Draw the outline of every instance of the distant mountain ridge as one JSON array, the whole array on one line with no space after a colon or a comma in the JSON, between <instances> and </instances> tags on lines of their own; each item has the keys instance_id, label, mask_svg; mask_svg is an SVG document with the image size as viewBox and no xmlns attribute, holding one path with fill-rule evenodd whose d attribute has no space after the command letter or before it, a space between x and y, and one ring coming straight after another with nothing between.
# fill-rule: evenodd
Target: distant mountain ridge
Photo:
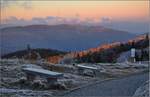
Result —
<instances>
[{"instance_id":1,"label":"distant mountain ridge","mask_svg":"<svg viewBox=\"0 0 150 97\"><path fill-rule=\"evenodd\" d=\"M24 49L27 44L29 44L34 48L50 48L57 49L63 51L80 51L93 47L95 47L101 44L113 42L118 41L125 41L134 37L135 37L135 35L124 31L121 31L103 27L101 26L92 26L78 25L74 25L63 24L59 25L35 25L23 26L9 27L0 29L0 33L2 38L1 41L2 41L0 46L1 46L2 53L5 54L11 52L13 52L19 50Z\"/></svg>"}]
</instances>

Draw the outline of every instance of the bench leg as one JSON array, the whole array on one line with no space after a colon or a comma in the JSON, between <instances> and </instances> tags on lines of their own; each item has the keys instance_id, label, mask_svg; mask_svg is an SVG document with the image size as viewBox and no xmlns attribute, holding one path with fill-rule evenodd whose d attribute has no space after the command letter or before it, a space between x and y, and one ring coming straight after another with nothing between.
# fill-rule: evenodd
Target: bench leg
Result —
<instances>
[{"instance_id":1,"label":"bench leg","mask_svg":"<svg viewBox=\"0 0 150 97\"><path fill-rule=\"evenodd\" d=\"M96 71L93 71L94 77L96 77Z\"/></svg>"},{"instance_id":2,"label":"bench leg","mask_svg":"<svg viewBox=\"0 0 150 97\"><path fill-rule=\"evenodd\" d=\"M47 78L47 81L49 85L53 85L57 82L57 78Z\"/></svg>"},{"instance_id":3,"label":"bench leg","mask_svg":"<svg viewBox=\"0 0 150 97\"><path fill-rule=\"evenodd\" d=\"M33 81L35 79L35 75L28 73L27 74L27 80L29 81Z\"/></svg>"},{"instance_id":4,"label":"bench leg","mask_svg":"<svg viewBox=\"0 0 150 97\"><path fill-rule=\"evenodd\" d=\"M78 74L81 75L83 75L83 71L85 70L79 68L78 70Z\"/></svg>"}]
</instances>

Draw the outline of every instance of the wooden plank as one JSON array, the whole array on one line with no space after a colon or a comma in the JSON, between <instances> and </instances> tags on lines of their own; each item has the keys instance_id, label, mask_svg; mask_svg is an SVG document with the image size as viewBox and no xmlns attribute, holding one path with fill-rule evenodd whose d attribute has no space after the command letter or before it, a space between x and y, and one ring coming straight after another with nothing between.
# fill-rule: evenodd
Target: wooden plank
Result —
<instances>
[{"instance_id":1,"label":"wooden plank","mask_svg":"<svg viewBox=\"0 0 150 97\"><path fill-rule=\"evenodd\" d=\"M98 68L89 66L82 65L78 65L76 66L80 68L87 69L98 70Z\"/></svg>"}]
</instances>

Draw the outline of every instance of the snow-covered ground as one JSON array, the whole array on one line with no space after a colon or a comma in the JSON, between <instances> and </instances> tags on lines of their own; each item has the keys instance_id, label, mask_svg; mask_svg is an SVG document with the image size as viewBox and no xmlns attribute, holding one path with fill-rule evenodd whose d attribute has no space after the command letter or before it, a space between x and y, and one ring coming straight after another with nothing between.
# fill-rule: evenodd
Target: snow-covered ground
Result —
<instances>
[{"instance_id":1,"label":"snow-covered ground","mask_svg":"<svg viewBox=\"0 0 150 97\"><path fill-rule=\"evenodd\" d=\"M121 63L103 63L89 64L85 64L85 63L82 65L93 66L97 68L99 68L98 75L96 76L100 77L103 75L101 74L106 75L107 75L111 77L120 77L122 76L131 74L140 72L144 71L148 71L148 67L149 65L147 62L146 64L140 63L136 63L125 62Z\"/></svg>"},{"instance_id":2,"label":"snow-covered ground","mask_svg":"<svg viewBox=\"0 0 150 97\"><path fill-rule=\"evenodd\" d=\"M63 73L64 75L64 77L60 79L58 79L58 83L57 81L54 85L50 86L45 78L42 78L38 76L36 78L33 82L28 81L26 77L26 75L22 70L22 68L28 67L37 68L43 68L44 66L43 67L33 64L24 64L23 62L19 63L20 62L15 62L16 60L12 61L14 60L4 60L2 61L1 59L0 64L0 79L1 77L0 84L0 91L2 96L8 96L12 97L11 95L13 95L13 97L21 97L31 96L38 97L42 97L48 95L46 96L56 95L59 93L75 88L80 86L81 85L87 84L89 82L96 81L96 78L85 76L69 73Z\"/></svg>"},{"instance_id":3,"label":"snow-covered ground","mask_svg":"<svg viewBox=\"0 0 150 97\"><path fill-rule=\"evenodd\" d=\"M120 62L118 63L122 62L126 62L131 56L131 51L130 50L122 53L121 53L117 59L117 62ZM136 53L141 54L141 50L140 49L136 49ZM149 49L149 47L146 48L142 50L144 50L148 52L149 52L150 47Z\"/></svg>"},{"instance_id":4,"label":"snow-covered ground","mask_svg":"<svg viewBox=\"0 0 150 97\"><path fill-rule=\"evenodd\" d=\"M131 51L127 51L122 53L121 54L117 59L117 62L121 63L119 62L125 62L131 55Z\"/></svg>"},{"instance_id":5,"label":"snow-covered ground","mask_svg":"<svg viewBox=\"0 0 150 97\"><path fill-rule=\"evenodd\" d=\"M85 70L83 75L79 75L76 65L68 64L54 64L55 68L57 68L57 66L60 68L67 68L71 69L69 72L69 70L66 72L60 72L64 74L64 77L60 79L57 80L59 81L55 84L51 86L49 86L46 79L40 77L36 77L36 79L32 82L28 81L26 77L26 75L22 70L22 68L27 67L37 68L41 68L48 69L48 67L43 64L38 65L32 64L26 61L25 62L17 60L0 60L0 79L1 77L0 84L0 91L2 96L11 97L12 97L11 94L14 97L22 97L31 96L36 97L51 96L59 94L64 92L87 84L92 83L96 81L100 81L110 78L118 77L144 71L148 70L148 64L130 63L129 62L123 63L99 63L95 64L85 63L79 65L92 66L98 69L96 72L96 76L92 77L90 76L86 76L84 75L89 75L90 71L87 71ZM56 71L54 72L58 72L60 71ZM28 63L28 65L25 64ZM48 64L51 65L53 64Z\"/></svg>"}]
</instances>

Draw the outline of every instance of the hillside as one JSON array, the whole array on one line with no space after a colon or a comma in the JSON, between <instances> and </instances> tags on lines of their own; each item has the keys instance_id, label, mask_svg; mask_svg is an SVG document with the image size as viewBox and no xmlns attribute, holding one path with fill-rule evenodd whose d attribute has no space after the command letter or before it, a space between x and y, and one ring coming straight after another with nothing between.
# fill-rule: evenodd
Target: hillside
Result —
<instances>
[{"instance_id":1,"label":"hillside","mask_svg":"<svg viewBox=\"0 0 150 97\"><path fill-rule=\"evenodd\" d=\"M58 51L59 50L45 49L31 49L30 52L26 50L17 51L9 54L7 54L1 57L4 58L11 58L15 57L20 58L29 58L29 53L31 53L31 55L30 59L43 58L45 59L50 56L62 55L66 54L66 52Z\"/></svg>"},{"instance_id":2,"label":"hillside","mask_svg":"<svg viewBox=\"0 0 150 97\"><path fill-rule=\"evenodd\" d=\"M133 39L131 39L126 42L116 42L109 44L101 45L95 48L93 48L79 52L73 52L64 56L63 60L62 58L61 60L62 64L64 62L70 62L85 63L85 62L90 63L107 62L116 62L118 57L124 52L128 51L132 48L133 48L137 49L142 50L143 55L143 59L141 60L148 60L149 57L148 52L149 51L143 49L146 48L149 46L149 38L147 34L143 34L145 35L141 35ZM139 60L139 58L136 59Z\"/></svg>"},{"instance_id":3,"label":"hillside","mask_svg":"<svg viewBox=\"0 0 150 97\"><path fill-rule=\"evenodd\" d=\"M57 49L63 51L80 51L94 47L105 43L109 43L119 41L125 41L134 37L135 37L135 35L124 31L121 31L113 29L107 28L100 26L94 26L76 25L63 24L59 25L35 25L23 26L9 27L0 29L0 33L2 38L1 46L2 54L4 54L24 49L27 44L31 44L33 47L34 48L50 48ZM122 36L124 37L119 37Z\"/></svg>"},{"instance_id":4,"label":"hillside","mask_svg":"<svg viewBox=\"0 0 150 97\"><path fill-rule=\"evenodd\" d=\"M131 55L131 51L128 51L121 53L117 59L116 61L120 63L120 62L124 62L128 60L126 59L129 59ZM137 49L136 52L137 55L143 55L141 54L145 51L146 52L148 53L146 53L144 59L145 57L145 61L147 59L148 61L148 57L149 47L141 49ZM137 60L138 62L138 58L136 58ZM142 53L141 51L142 49ZM147 55L146 56L146 54L147 54Z\"/></svg>"}]
</instances>

